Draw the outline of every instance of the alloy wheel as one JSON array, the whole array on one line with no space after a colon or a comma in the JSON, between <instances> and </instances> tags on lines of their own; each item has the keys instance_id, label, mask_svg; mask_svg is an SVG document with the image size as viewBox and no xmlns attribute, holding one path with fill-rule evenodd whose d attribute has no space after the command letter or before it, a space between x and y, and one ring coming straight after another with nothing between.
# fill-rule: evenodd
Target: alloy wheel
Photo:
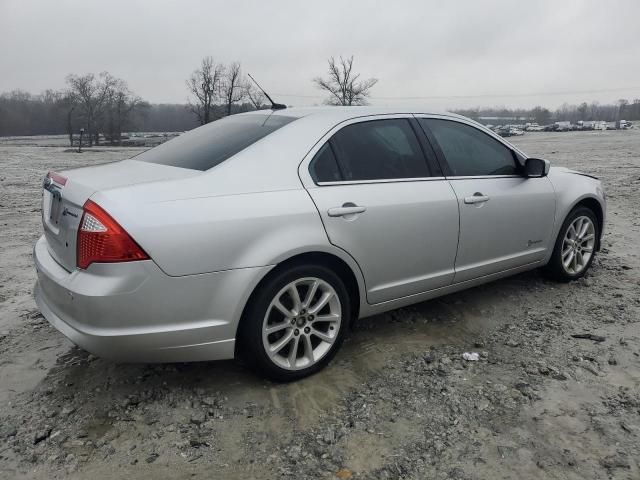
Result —
<instances>
[{"instance_id":1,"label":"alloy wheel","mask_svg":"<svg viewBox=\"0 0 640 480\"><path fill-rule=\"evenodd\" d=\"M338 336L342 317L342 307L336 290L327 282L317 277L307 277L292 281L281 289L270 302L263 321L262 336L264 349L270 359L281 368L288 370L298 370L310 367L324 357L331 349Z\"/></svg>"},{"instance_id":2,"label":"alloy wheel","mask_svg":"<svg viewBox=\"0 0 640 480\"><path fill-rule=\"evenodd\" d=\"M595 226L592 220L586 216L578 216L570 225L566 231L562 246L562 265L566 272L572 275L576 275L582 272L587 266L593 254L595 246Z\"/></svg>"}]
</instances>

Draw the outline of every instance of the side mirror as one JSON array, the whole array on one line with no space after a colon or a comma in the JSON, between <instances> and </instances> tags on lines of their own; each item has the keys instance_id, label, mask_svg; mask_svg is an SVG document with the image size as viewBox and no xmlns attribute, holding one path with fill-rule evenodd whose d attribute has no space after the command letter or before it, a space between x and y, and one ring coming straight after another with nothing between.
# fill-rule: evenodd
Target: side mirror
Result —
<instances>
[{"instance_id":1,"label":"side mirror","mask_svg":"<svg viewBox=\"0 0 640 480\"><path fill-rule=\"evenodd\" d=\"M549 172L550 166L550 162L546 160L542 159L534 158L527 158L525 162L524 171L526 177L531 178L538 178L546 176Z\"/></svg>"}]
</instances>

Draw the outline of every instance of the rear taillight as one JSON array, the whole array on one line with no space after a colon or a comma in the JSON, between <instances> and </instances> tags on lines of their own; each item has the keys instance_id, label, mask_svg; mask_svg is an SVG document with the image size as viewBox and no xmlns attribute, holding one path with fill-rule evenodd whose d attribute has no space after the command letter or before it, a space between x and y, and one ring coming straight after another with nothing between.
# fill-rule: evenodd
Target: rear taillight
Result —
<instances>
[{"instance_id":1,"label":"rear taillight","mask_svg":"<svg viewBox=\"0 0 640 480\"><path fill-rule=\"evenodd\" d=\"M51 171L49 171L46 178L50 178L52 181L61 186L65 186L67 181L67 178L55 172Z\"/></svg>"},{"instance_id":2,"label":"rear taillight","mask_svg":"<svg viewBox=\"0 0 640 480\"><path fill-rule=\"evenodd\" d=\"M94 202L88 200L84 205L77 237L77 266L82 269L86 269L91 263L104 263L123 262L149 259L149 257L131 237L110 215Z\"/></svg>"}]
</instances>

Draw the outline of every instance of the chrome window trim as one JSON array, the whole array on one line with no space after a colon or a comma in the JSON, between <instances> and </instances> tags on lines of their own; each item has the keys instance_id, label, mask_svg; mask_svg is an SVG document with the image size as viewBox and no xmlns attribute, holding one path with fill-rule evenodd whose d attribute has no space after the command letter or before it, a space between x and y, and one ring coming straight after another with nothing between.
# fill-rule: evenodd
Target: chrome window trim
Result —
<instances>
[{"instance_id":1,"label":"chrome window trim","mask_svg":"<svg viewBox=\"0 0 640 480\"><path fill-rule=\"evenodd\" d=\"M471 119L464 117L460 117L443 114L414 113L413 116L417 119L422 118L448 120L467 125L476 129L486 134L509 149L519 154L525 159L529 156L514 145L510 143L505 139L483 125Z\"/></svg>"},{"instance_id":2,"label":"chrome window trim","mask_svg":"<svg viewBox=\"0 0 640 480\"><path fill-rule=\"evenodd\" d=\"M316 182L309 171L310 165L315 156L325 143L329 141L333 135L343 128L349 125L371 121L381 120L404 119L410 120L415 117L414 114L410 113L384 113L369 115L359 115L339 122L327 131L314 145L307 153L298 166L298 173L305 188L314 188L320 186L328 186L348 184L384 183L414 181L424 181L432 179L445 179L445 177L424 177L396 179L385 179L350 181L328 182Z\"/></svg>"},{"instance_id":3,"label":"chrome window trim","mask_svg":"<svg viewBox=\"0 0 640 480\"><path fill-rule=\"evenodd\" d=\"M447 177L443 176L435 177L398 178L386 179L362 180L323 182L318 182L314 184L319 187L326 186L352 185L365 184L392 183L415 182L437 181L446 180L458 180L481 179L512 178L528 178L521 175L483 175L479 176L467 176Z\"/></svg>"},{"instance_id":4,"label":"chrome window trim","mask_svg":"<svg viewBox=\"0 0 640 480\"><path fill-rule=\"evenodd\" d=\"M506 178L529 178L522 175L516 175L488 175L466 176L455 176L445 177L449 180L455 180L476 179L483 179Z\"/></svg>"},{"instance_id":5,"label":"chrome window trim","mask_svg":"<svg viewBox=\"0 0 640 480\"><path fill-rule=\"evenodd\" d=\"M446 180L446 177L441 176L439 177L426 177L404 178L381 179L365 180L340 181L328 182L318 182L315 184L319 187L324 186L353 185L364 184L392 183L420 182L442 180Z\"/></svg>"},{"instance_id":6,"label":"chrome window trim","mask_svg":"<svg viewBox=\"0 0 640 480\"><path fill-rule=\"evenodd\" d=\"M402 118L432 118L449 120L468 125L487 134L506 147L516 151L527 158L523 152L481 124L469 119L445 114L417 113L404 113L360 115L339 122L329 129L312 147L298 165L298 172L303 185L307 188L316 188L326 186L390 183L410 182L415 181L450 180L501 178L527 178L520 175L461 176L449 176L391 179L362 180L358 181L316 182L310 175L309 166L315 155L324 144L330 139L333 134L345 126L356 123L374 120Z\"/></svg>"}]
</instances>

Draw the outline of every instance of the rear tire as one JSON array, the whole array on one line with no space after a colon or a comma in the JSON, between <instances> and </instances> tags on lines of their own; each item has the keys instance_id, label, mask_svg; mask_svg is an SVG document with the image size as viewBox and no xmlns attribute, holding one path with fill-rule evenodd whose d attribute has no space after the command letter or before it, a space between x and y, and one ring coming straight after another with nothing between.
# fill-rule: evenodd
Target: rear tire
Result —
<instances>
[{"instance_id":1,"label":"rear tire","mask_svg":"<svg viewBox=\"0 0 640 480\"><path fill-rule=\"evenodd\" d=\"M590 268L596 253L600 231L600 227L596 216L592 210L582 205L573 209L566 218L560 230L554 246L553 252L548 264L544 267L543 271L548 277L561 282L568 282L583 277Z\"/></svg>"},{"instance_id":2,"label":"rear tire","mask_svg":"<svg viewBox=\"0 0 640 480\"><path fill-rule=\"evenodd\" d=\"M240 354L254 370L275 381L293 381L313 374L325 367L337 353L346 335L351 309L349 295L343 281L335 272L321 265L297 265L277 273L267 280L255 293L246 308L239 330Z\"/></svg>"}]
</instances>

